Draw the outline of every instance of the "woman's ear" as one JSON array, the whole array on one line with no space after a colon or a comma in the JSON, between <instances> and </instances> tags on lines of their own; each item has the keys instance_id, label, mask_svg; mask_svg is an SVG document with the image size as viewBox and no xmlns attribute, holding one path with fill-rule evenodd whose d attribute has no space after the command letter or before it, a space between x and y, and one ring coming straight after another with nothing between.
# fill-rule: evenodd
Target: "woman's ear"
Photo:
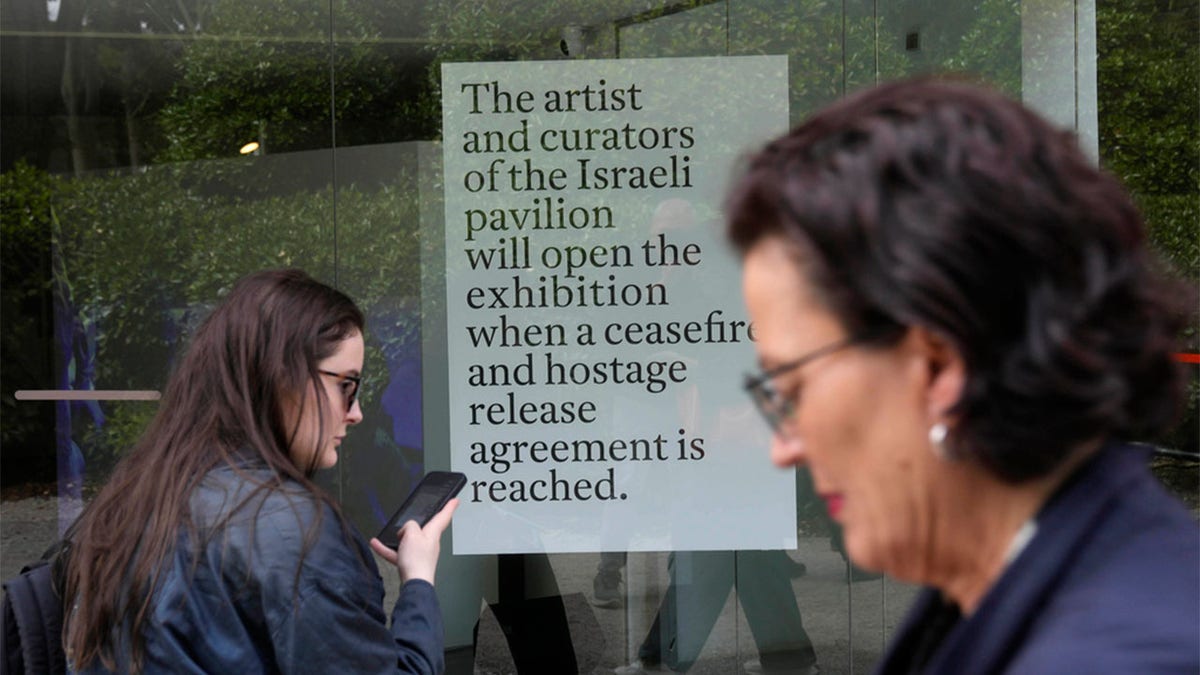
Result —
<instances>
[{"instance_id":1,"label":"woman's ear","mask_svg":"<svg viewBox=\"0 0 1200 675\"><path fill-rule=\"evenodd\" d=\"M926 395L927 414L931 424L946 421L946 415L959 401L963 393L966 377L965 363L957 347L948 339L923 327L918 326L910 328L909 339L918 356L923 358L927 372Z\"/></svg>"}]
</instances>

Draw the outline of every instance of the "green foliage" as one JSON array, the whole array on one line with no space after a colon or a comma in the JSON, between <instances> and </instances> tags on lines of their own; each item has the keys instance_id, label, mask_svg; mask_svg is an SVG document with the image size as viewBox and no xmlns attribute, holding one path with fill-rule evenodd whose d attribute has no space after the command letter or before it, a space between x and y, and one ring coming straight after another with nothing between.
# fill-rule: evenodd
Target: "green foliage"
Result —
<instances>
[{"instance_id":1,"label":"green foliage","mask_svg":"<svg viewBox=\"0 0 1200 675\"><path fill-rule=\"evenodd\" d=\"M595 15L593 0L536 3L466 0L405 5L419 20L420 48L397 49L379 30L398 22L396 8L347 0L319 3L201 0L173 3L130 5L104 27L143 24L164 38L184 25L182 39L132 40L133 46L97 41L96 62L106 78L119 84L127 113L143 121L147 171L56 178L22 163L0 176L4 317L47 314L52 232L59 222L54 246L78 316L101 325L96 344L97 383L106 388L158 388L187 329L237 277L259 268L297 265L349 291L371 319L375 336L369 343L367 371L382 372L383 358L410 348L418 336L420 299L419 196L415 164L370 186L333 184L328 172L298 179L295 159L303 150L439 137L441 126L440 66L443 62L558 59L561 21L529 20ZM954 30L923 46L923 57L903 51L901 13L880 14L829 0L745 0L734 5L690 0L636 16L640 31L659 19L683 30L656 32L653 55L692 53L787 54L793 122L859 85L929 70L968 71L1016 95L1021 87L1020 3L1015 0L944 3L916 0L907 5L937 8ZM1101 157L1130 186L1144 211L1156 246L1188 279L1200 279L1200 54L1196 0L1102 0L1097 4ZM26 345L52 341L32 322L8 322L3 333L5 383L50 381L49 366L14 357ZM108 427L92 439L103 452L119 453L143 425L148 405L111 406ZM37 421L5 399L0 440L7 443ZM618 56L614 26L598 28L596 57ZM248 139L264 143L264 157L227 159ZM166 94L147 87L170 68L175 83ZM380 379L368 379L367 397L378 394Z\"/></svg>"},{"instance_id":2,"label":"green foliage","mask_svg":"<svg viewBox=\"0 0 1200 675\"><path fill-rule=\"evenodd\" d=\"M738 5L729 25L729 43L731 52L738 54L787 54L789 61L790 118L793 124L842 95L845 89L869 84L875 80L878 63L884 60L896 61L896 52L885 44L879 58L874 47L875 25L873 17L866 15L842 17L841 6L826 0L808 0L784 5L760 0Z\"/></svg>"},{"instance_id":3,"label":"green foliage","mask_svg":"<svg viewBox=\"0 0 1200 675\"><path fill-rule=\"evenodd\" d=\"M369 10L347 1L335 2L331 10L337 18L338 41L332 43L330 7L276 1L268 12L261 4L233 0L213 0L204 34L183 44L176 65L178 80L155 120L168 145L157 159L169 161L230 157L246 142L259 141L263 152L284 152L333 146L333 120L373 118L390 113L388 107L397 94L395 73L399 70L376 41L379 36Z\"/></svg>"},{"instance_id":4,"label":"green foliage","mask_svg":"<svg viewBox=\"0 0 1200 675\"><path fill-rule=\"evenodd\" d=\"M82 320L99 322L95 359L97 388L156 389L164 382L172 355L217 298L245 273L264 268L298 266L331 283L335 251L334 202L346 218L335 238L353 242L353 263L340 278L372 321L378 316L392 322L373 340L368 356L368 372L384 372L383 354L408 348L417 339L419 316L395 311L397 301L416 307L419 282L414 175L398 175L395 185L376 190L347 187L261 196L254 187L239 190L235 186L253 164L287 163L283 157L260 160L231 160L159 166L130 175L104 174L80 178L52 177L24 166L3 175L5 245L41 245L47 258L50 213L59 224L54 242L62 282L69 286L75 311ZM143 428L152 405L104 405L108 420L104 429L85 431L88 456L106 462L128 448ZM22 433L6 410L4 433ZM5 287L4 302L19 300L18 288ZM5 331L5 340L21 338L22 324Z\"/></svg>"},{"instance_id":5,"label":"green foliage","mask_svg":"<svg viewBox=\"0 0 1200 675\"><path fill-rule=\"evenodd\" d=\"M1021 3L1017 0L981 0L980 2L956 4L959 9L970 8L971 15L962 21L966 28L940 64L942 70L951 72L970 73L1012 96L1021 96L1021 52L1013 47L1021 38Z\"/></svg>"},{"instance_id":6,"label":"green foliage","mask_svg":"<svg viewBox=\"0 0 1200 675\"><path fill-rule=\"evenodd\" d=\"M1123 180L1133 194L1146 219L1152 244L1173 269L1195 288L1200 279L1200 32L1200 4L1194 0L1103 0L1097 3L1097 72L1099 107L1100 156L1103 165ZM1197 453L1200 399L1195 366L1192 371L1184 418L1176 430L1157 441L1164 446ZM1200 349L1200 336L1193 322L1181 337L1181 349L1194 352Z\"/></svg>"},{"instance_id":7,"label":"green foliage","mask_svg":"<svg viewBox=\"0 0 1200 675\"><path fill-rule=\"evenodd\" d=\"M1140 195L1161 194L1197 194L1200 187L1200 33L1200 3L1192 1L1158 2L1154 0L1107 0L1097 4L1097 33L1100 142L1101 156L1106 167L1122 178L1131 190Z\"/></svg>"},{"instance_id":8,"label":"green foliage","mask_svg":"<svg viewBox=\"0 0 1200 675\"><path fill-rule=\"evenodd\" d=\"M1200 196L1194 194L1142 194L1136 196L1138 204L1150 228L1149 233L1152 244L1176 273L1191 280L1200 280Z\"/></svg>"},{"instance_id":9,"label":"green foliage","mask_svg":"<svg viewBox=\"0 0 1200 675\"><path fill-rule=\"evenodd\" d=\"M54 378L51 366L43 357L40 346L54 340L49 330L50 242L46 234L50 229L50 206L52 194L52 178L47 174L20 160L13 169L0 175L0 255L4 261L0 274L2 312L4 317L30 317L23 321L6 321L0 335L0 359L4 364L5 390L39 389ZM36 442L44 436L45 415L37 406L19 402L6 395L0 402L0 444L8 448Z\"/></svg>"},{"instance_id":10,"label":"green foliage","mask_svg":"<svg viewBox=\"0 0 1200 675\"><path fill-rule=\"evenodd\" d=\"M49 258L49 242L48 237L52 179L48 174L32 167L23 161L19 161L12 171L0 174L0 244L3 248L3 281L4 288L3 301L21 307L40 302L40 298L48 289L47 262ZM3 334L8 339L7 329Z\"/></svg>"},{"instance_id":11,"label":"green foliage","mask_svg":"<svg viewBox=\"0 0 1200 675\"><path fill-rule=\"evenodd\" d=\"M119 459L143 433L158 409L157 403L147 401L127 402L110 402L105 406L106 422L102 427L87 426L81 430L82 447L87 448L87 475L90 481L100 482L105 477L109 475Z\"/></svg>"},{"instance_id":12,"label":"green foliage","mask_svg":"<svg viewBox=\"0 0 1200 675\"><path fill-rule=\"evenodd\" d=\"M1154 245L1179 274L1195 283L1200 280L1200 60L1200 4L1194 1L1110 0L1097 4L1097 24L1100 154L1103 165L1123 180L1143 210ZM1195 325L1187 337L1192 349L1197 348Z\"/></svg>"}]
</instances>

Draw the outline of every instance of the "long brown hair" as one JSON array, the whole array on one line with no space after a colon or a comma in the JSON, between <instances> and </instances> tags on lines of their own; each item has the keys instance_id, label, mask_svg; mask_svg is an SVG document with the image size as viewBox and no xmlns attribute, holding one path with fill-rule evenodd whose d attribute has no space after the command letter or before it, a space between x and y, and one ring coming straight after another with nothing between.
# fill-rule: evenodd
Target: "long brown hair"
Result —
<instances>
[{"instance_id":1,"label":"long brown hair","mask_svg":"<svg viewBox=\"0 0 1200 675\"><path fill-rule=\"evenodd\" d=\"M66 620L64 642L69 659L78 669L98 659L110 670L115 668L118 645L112 643L114 634L128 629L131 666L140 671L144 648L140 628L153 611L152 600L164 562L173 554L181 531L196 531L188 506L193 489L210 470L223 464L236 467L248 454L270 466L276 478L258 490L272 489L288 479L300 483L342 515L336 504L311 481L320 451L296 453L311 458L307 466L297 466L288 452L304 414L287 416L283 411L315 400L323 439L327 398L316 364L331 355L342 340L364 330L363 314L347 296L298 270L272 270L243 277L203 322L167 383L158 411L143 436L125 457L67 535L71 544L65 594ZM316 399L304 395L307 388L315 393Z\"/></svg>"}]
</instances>

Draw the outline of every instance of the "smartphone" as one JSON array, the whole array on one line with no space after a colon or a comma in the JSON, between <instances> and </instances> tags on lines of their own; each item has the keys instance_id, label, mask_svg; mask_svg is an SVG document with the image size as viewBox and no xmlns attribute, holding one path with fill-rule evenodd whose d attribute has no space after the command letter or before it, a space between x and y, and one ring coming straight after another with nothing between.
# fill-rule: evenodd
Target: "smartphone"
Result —
<instances>
[{"instance_id":1,"label":"smartphone","mask_svg":"<svg viewBox=\"0 0 1200 675\"><path fill-rule=\"evenodd\" d=\"M399 508L378 533L377 538L388 547L394 549L398 546L398 529L409 520L414 520L422 527L448 503L466 485L466 477L462 472L432 471L425 475Z\"/></svg>"}]
</instances>

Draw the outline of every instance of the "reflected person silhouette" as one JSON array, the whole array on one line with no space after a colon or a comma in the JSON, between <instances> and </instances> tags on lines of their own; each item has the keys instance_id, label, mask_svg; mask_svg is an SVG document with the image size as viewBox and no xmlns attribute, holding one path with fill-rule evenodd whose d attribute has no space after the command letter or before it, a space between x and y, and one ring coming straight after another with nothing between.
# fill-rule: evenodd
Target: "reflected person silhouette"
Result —
<instances>
[{"instance_id":1,"label":"reflected person silhouette","mask_svg":"<svg viewBox=\"0 0 1200 675\"><path fill-rule=\"evenodd\" d=\"M815 649L805 627L791 580L805 574L806 568L782 550L757 550L753 551L703 551L673 552L668 559L669 584L650 628L640 644L636 660L631 664L615 669L616 675L637 675L648 672L686 672L695 665L716 624L731 590L735 589L756 646L758 657L743 664L745 673L766 673L774 675L809 675L819 672ZM806 470L795 471L798 521L814 498Z\"/></svg>"},{"instance_id":2,"label":"reflected person silhouette","mask_svg":"<svg viewBox=\"0 0 1200 675\"><path fill-rule=\"evenodd\" d=\"M731 590L735 587L758 652L758 659L744 664L745 672L800 675L818 672L816 652L805 628L791 582L797 564L782 550L728 552L724 551L676 552L670 555L668 565L670 582L651 627L639 647L637 661L615 670L618 675L636 675L646 672L686 672L695 664L715 625Z\"/></svg>"}]
</instances>

